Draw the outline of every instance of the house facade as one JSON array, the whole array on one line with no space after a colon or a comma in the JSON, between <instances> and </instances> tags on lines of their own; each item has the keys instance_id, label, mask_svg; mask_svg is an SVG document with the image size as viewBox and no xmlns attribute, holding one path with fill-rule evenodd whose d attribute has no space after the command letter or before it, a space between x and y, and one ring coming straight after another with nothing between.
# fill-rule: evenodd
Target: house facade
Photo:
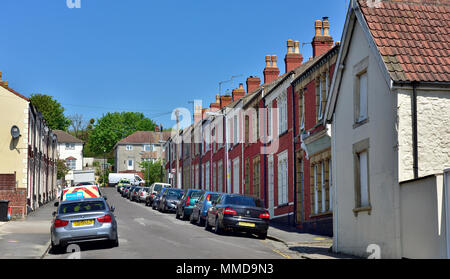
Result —
<instances>
[{"instance_id":1,"label":"house facade","mask_svg":"<svg viewBox=\"0 0 450 279\"><path fill-rule=\"evenodd\" d=\"M69 171L65 178L66 185L72 185L74 178L74 171L79 171L83 170L83 159L84 161L83 152L84 142L81 140L64 131L58 130L54 131L58 139L58 144L57 149L58 153L58 157L60 160L64 160L69 170Z\"/></svg>"},{"instance_id":2,"label":"house facade","mask_svg":"<svg viewBox=\"0 0 450 279\"><path fill-rule=\"evenodd\" d=\"M7 81L2 81L0 72L0 112L0 125L3 131L0 135L0 152L2 159L0 163L0 200L10 200L11 216L23 216L55 198L56 194L56 176L57 142L56 136L47 126L42 116L31 103L30 99L10 88Z\"/></svg>"},{"instance_id":3,"label":"house facade","mask_svg":"<svg viewBox=\"0 0 450 279\"><path fill-rule=\"evenodd\" d=\"M170 132L139 131L121 140L114 146L115 168L114 168L116 172L141 172L142 170L140 163L146 161L155 162L164 160L164 156L163 144L170 137Z\"/></svg>"},{"instance_id":4,"label":"house facade","mask_svg":"<svg viewBox=\"0 0 450 279\"><path fill-rule=\"evenodd\" d=\"M366 1L351 1L338 58L325 113L327 122L331 125L331 148L333 169L332 178L334 188L333 229L333 247L335 251L366 257L370 247L378 247L381 258L424 257L449 257L446 253L439 250L450 242L444 240L435 251L429 251L439 238L446 235L445 222L449 212L443 209L443 172L450 167L450 113L449 58L450 52L448 31L441 28L450 24L448 16L450 9L447 0L440 3L412 3L408 1L382 2L374 7L369 7ZM437 197L441 206L433 207ZM416 239L412 245L410 239Z\"/></svg>"}]
</instances>

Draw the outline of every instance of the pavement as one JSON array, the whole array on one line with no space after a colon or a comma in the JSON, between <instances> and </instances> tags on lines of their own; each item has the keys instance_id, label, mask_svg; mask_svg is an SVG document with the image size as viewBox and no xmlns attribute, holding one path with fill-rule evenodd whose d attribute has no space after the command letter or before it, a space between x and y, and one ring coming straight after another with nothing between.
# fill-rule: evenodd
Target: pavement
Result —
<instances>
[{"instance_id":1,"label":"pavement","mask_svg":"<svg viewBox=\"0 0 450 279\"><path fill-rule=\"evenodd\" d=\"M294 252L288 254L296 254L296 258L311 259L352 259L356 258L353 256L332 252L332 247L333 241L332 237L311 234L299 232L293 228L276 225L278 226L270 226L268 233L268 238L275 241L282 243L288 250Z\"/></svg>"},{"instance_id":2,"label":"pavement","mask_svg":"<svg viewBox=\"0 0 450 279\"><path fill-rule=\"evenodd\" d=\"M50 243L50 229L52 217L52 213L55 209L52 201L31 213L23 220L4 222L0 222L0 259L40 259L46 252Z\"/></svg>"}]
</instances>

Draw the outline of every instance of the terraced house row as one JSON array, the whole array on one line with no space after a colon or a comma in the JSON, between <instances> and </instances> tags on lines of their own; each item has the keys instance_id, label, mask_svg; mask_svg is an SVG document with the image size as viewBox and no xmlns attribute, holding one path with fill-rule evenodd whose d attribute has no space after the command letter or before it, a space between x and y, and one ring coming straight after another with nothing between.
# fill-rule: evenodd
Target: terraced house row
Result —
<instances>
[{"instance_id":1,"label":"terraced house row","mask_svg":"<svg viewBox=\"0 0 450 279\"><path fill-rule=\"evenodd\" d=\"M360 0L351 0L340 44L329 35L330 24L327 18L314 22L315 34L312 41L313 57L306 61L299 51L299 41L288 40L284 73L280 73L275 55L266 56L262 83L259 77L247 77L246 91L242 84L229 95L216 96L216 101L206 108L196 105L194 113L194 123L187 128L175 132L165 145L167 182L182 188L198 188L251 195L262 199L270 212L272 222L283 222L306 232L333 235L333 247L334 251L367 257L367 251L380 251L380 256L386 258L448 258L450 254L450 195L448 190L450 178L450 18L450 1L410 1L402 0L377 2Z\"/></svg>"}]
</instances>

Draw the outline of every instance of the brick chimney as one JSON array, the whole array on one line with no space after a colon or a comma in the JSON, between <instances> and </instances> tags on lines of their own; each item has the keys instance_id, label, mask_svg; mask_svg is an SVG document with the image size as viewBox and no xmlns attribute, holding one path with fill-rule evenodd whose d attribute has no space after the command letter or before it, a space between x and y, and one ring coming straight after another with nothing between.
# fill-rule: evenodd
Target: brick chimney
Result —
<instances>
[{"instance_id":1,"label":"brick chimney","mask_svg":"<svg viewBox=\"0 0 450 279\"><path fill-rule=\"evenodd\" d=\"M271 82L277 79L280 72L277 65L277 56L275 55L269 56L271 55L266 55L266 59L265 57L266 62L266 66L263 72L264 74L264 83L266 84Z\"/></svg>"},{"instance_id":2,"label":"brick chimney","mask_svg":"<svg viewBox=\"0 0 450 279\"><path fill-rule=\"evenodd\" d=\"M210 106L210 111L213 112L218 111L220 108L220 95L216 95L216 101L215 103L211 103Z\"/></svg>"},{"instance_id":3,"label":"brick chimney","mask_svg":"<svg viewBox=\"0 0 450 279\"><path fill-rule=\"evenodd\" d=\"M160 132L160 128L157 124L155 127L155 132Z\"/></svg>"},{"instance_id":4,"label":"brick chimney","mask_svg":"<svg viewBox=\"0 0 450 279\"><path fill-rule=\"evenodd\" d=\"M259 77L255 77L251 76L249 77L248 77L246 81L247 89L247 93L249 94L255 91L260 85L261 81Z\"/></svg>"},{"instance_id":5,"label":"brick chimney","mask_svg":"<svg viewBox=\"0 0 450 279\"><path fill-rule=\"evenodd\" d=\"M239 85L239 88L235 89L232 90L232 98L233 102L243 97L244 95L245 97L245 88L244 90L243 85L241 82Z\"/></svg>"},{"instance_id":6,"label":"brick chimney","mask_svg":"<svg viewBox=\"0 0 450 279\"><path fill-rule=\"evenodd\" d=\"M285 67L286 73L291 71L301 65L303 61L303 57L300 53L299 48L299 41L292 42L294 41L288 39L287 43L287 47L288 51L286 55L284 60L285 62Z\"/></svg>"},{"instance_id":7,"label":"brick chimney","mask_svg":"<svg viewBox=\"0 0 450 279\"><path fill-rule=\"evenodd\" d=\"M233 101L232 98L232 96L228 95L224 95L220 97L220 108L223 109L221 108L225 107Z\"/></svg>"},{"instance_id":8,"label":"brick chimney","mask_svg":"<svg viewBox=\"0 0 450 279\"><path fill-rule=\"evenodd\" d=\"M313 57L316 57L321 55L327 52L332 48L334 44L333 39L330 35L329 32L330 25L329 22L328 17L324 17L322 22L321 20L315 20L315 37L314 37L312 42L313 52ZM323 34L322 32L323 29Z\"/></svg>"},{"instance_id":9,"label":"brick chimney","mask_svg":"<svg viewBox=\"0 0 450 279\"><path fill-rule=\"evenodd\" d=\"M196 123L200 121L201 121L202 117L202 106L200 105L195 105L194 110L194 123Z\"/></svg>"}]
</instances>

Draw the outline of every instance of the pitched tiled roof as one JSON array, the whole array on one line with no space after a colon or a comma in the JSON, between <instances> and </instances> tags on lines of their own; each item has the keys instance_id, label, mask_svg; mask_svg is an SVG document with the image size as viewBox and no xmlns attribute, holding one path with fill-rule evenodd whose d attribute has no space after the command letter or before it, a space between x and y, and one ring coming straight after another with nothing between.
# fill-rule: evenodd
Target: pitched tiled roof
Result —
<instances>
[{"instance_id":1,"label":"pitched tiled roof","mask_svg":"<svg viewBox=\"0 0 450 279\"><path fill-rule=\"evenodd\" d=\"M392 80L398 82L450 82L450 0L384 0L372 7L368 6L368 0L358 0L362 12L368 25L371 34L385 63Z\"/></svg>"},{"instance_id":2,"label":"pitched tiled roof","mask_svg":"<svg viewBox=\"0 0 450 279\"><path fill-rule=\"evenodd\" d=\"M81 140L64 131L60 130L54 130L53 132L57 137L57 142L60 143L83 143L85 142Z\"/></svg>"},{"instance_id":3,"label":"pitched tiled roof","mask_svg":"<svg viewBox=\"0 0 450 279\"><path fill-rule=\"evenodd\" d=\"M152 143L159 144L159 140L161 140L165 141L170 137L171 133L170 131L163 132L145 131L138 131L134 133L118 142L118 144L127 144L134 143L138 144L147 143Z\"/></svg>"}]
</instances>

